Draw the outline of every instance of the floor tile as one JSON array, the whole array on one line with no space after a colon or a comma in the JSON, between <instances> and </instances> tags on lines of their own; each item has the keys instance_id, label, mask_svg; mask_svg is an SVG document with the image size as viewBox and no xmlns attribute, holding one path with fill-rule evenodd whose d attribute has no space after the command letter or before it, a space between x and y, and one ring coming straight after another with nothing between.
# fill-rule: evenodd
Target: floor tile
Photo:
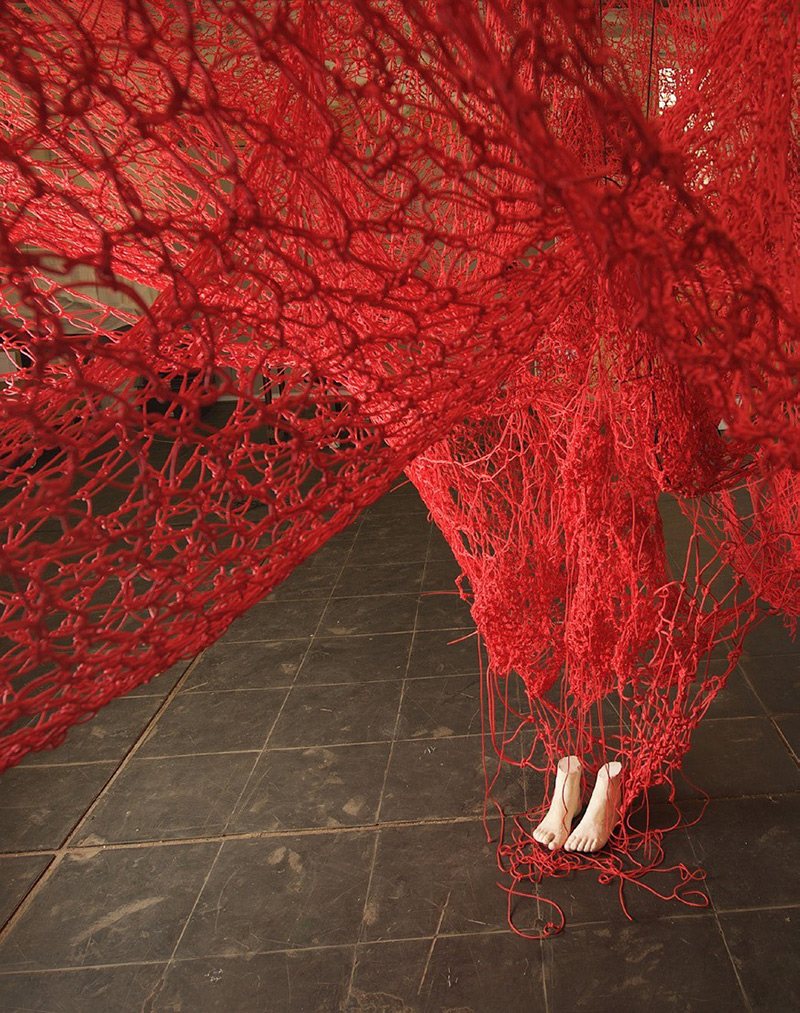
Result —
<instances>
[{"instance_id":1,"label":"floor tile","mask_svg":"<svg viewBox=\"0 0 800 1013\"><path fill-rule=\"evenodd\" d=\"M754 718L702 720L693 735L691 747L683 762L682 771L689 783L678 774L675 781L677 799L698 797L703 790L713 797L792 791L800 789L800 772L768 718Z\"/></svg>"},{"instance_id":2,"label":"floor tile","mask_svg":"<svg viewBox=\"0 0 800 1013\"><path fill-rule=\"evenodd\" d=\"M769 615L748 633L744 643L744 659L773 655L800 655L800 635L793 640L781 616Z\"/></svg>"},{"instance_id":3,"label":"floor tile","mask_svg":"<svg viewBox=\"0 0 800 1013\"><path fill-rule=\"evenodd\" d=\"M741 659L740 666L761 701L770 713L787 713L800 711L800 660L794 655L750 657L746 655Z\"/></svg>"},{"instance_id":4,"label":"floor tile","mask_svg":"<svg viewBox=\"0 0 800 1013\"><path fill-rule=\"evenodd\" d=\"M5 969L27 970L106 963L146 961L168 959L219 846L218 844L194 844L128 849L95 849L68 854L31 902L0 947L0 965Z\"/></svg>"},{"instance_id":5,"label":"floor tile","mask_svg":"<svg viewBox=\"0 0 800 1013\"><path fill-rule=\"evenodd\" d=\"M800 908L765 911L740 912L720 915L720 923L729 949L744 990L754 1013L771 1013L796 1009L800 993L800 965L797 956L800 951Z\"/></svg>"},{"instance_id":6,"label":"floor tile","mask_svg":"<svg viewBox=\"0 0 800 1013\"><path fill-rule=\"evenodd\" d=\"M455 558L452 549L442 533L437 528L432 532L428 548L427 559L430 561L449 561Z\"/></svg>"},{"instance_id":7,"label":"floor tile","mask_svg":"<svg viewBox=\"0 0 800 1013\"><path fill-rule=\"evenodd\" d=\"M397 735L397 739L420 738L440 738L453 735L481 734L480 684L478 675L468 675L409 680L406 685L401 706Z\"/></svg>"},{"instance_id":8,"label":"floor tile","mask_svg":"<svg viewBox=\"0 0 800 1013\"><path fill-rule=\"evenodd\" d=\"M0 796L0 851L16 851L58 848L116 769L117 763L104 762L95 764L12 768L2 776Z\"/></svg>"},{"instance_id":9,"label":"floor tile","mask_svg":"<svg viewBox=\"0 0 800 1013\"><path fill-rule=\"evenodd\" d=\"M396 742L393 748L380 816L383 821L400 821L449 818L476 815L482 812L485 792L481 743L480 735L457 738L424 739ZM507 767L502 772L494 791L495 797L508 812L519 813L524 809L524 802L521 771ZM494 772L496 761L489 760L489 769Z\"/></svg>"},{"instance_id":10,"label":"floor tile","mask_svg":"<svg viewBox=\"0 0 800 1013\"><path fill-rule=\"evenodd\" d=\"M155 841L207 837L222 834L256 759L253 753L206 754L152 759L133 757L77 831L75 844L95 845L113 842Z\"/></svg>"},{"instance_id":11,"label":"floor tile","mask_svg":"<svg viewBox=\"0 0 800 1013\"><path fill-rule=\"evenodd\" d=\"M148 722L162 704L161 698L152 696L127 696L113 700L88 721L72 727L68 732L66 740L54 750L45 750L28 754L23 761L23 766L36 766L44 764L84 763L101 760L119 760L139 738Z\"/></svg>"},{"instance_id":12,"label":"floor tile","mask_svg":"<svg viewBox=\"0 0 800 1013\"><path fill-rule=\"evenodd\" d=\"M211 752L228 752L261 749L286 696L285 689L180 693L162 714L138 752L138 756L159 756Z\"/></svg>"},{"instance_id":13,"label":"floor tile","mask_svg":"<svg viewBox=\"0 0 800 1013\"><path fill-rule=\"evenodd\" d=\"M335 597L385 594L418 593L421 585L424 566L422 561L408 563L404 562L366 566L362 565L348 565L341 571L334 592Z\"/></svg>"},{"instance_id":14,"label":"floor tile","mask_svg":"<svg viewBox=\"0 0 800 1013\"><path fill-rule=\"evenodd\" d=\"M365 597L335 598L330 600L320 623L319 636L346 636L356 634L394 633L413 631L417 606L417 597L413 595L382 595Z\"/></svg>"},{"instance_id":15,"label":"floor tile","mask_svg":"<svg viewBox=\"0 0 800 1013\"><path fill-rule=\"evenodd\" d=\"M662 524L667 543L673 547L676 552L679 547L687 545L694 531L694 526L682 513L676 512L669 514L662 512Z\"/></svg>"},{"instance_id":16,"label":"floor tile","mask_svg":"<svg viewBox=\"0 0 800 1013\"><path fill-rule=\"evenodd\" d=\"M52 855L31 855L27 856L0 856L0 927L2 927L51 861Z\"/></svg>"},{"instance_id":17,"label":"floor tile","mask_svg":"<svg viewBox=\"0 0 800 1013\"><path fill-rule=\"evenodd\" d=\"M348 532L348 537L340 541L327 541L302 564L312 570L328 573L339 570L349 558L352 552L353 536Z\"/></svg>"},{"instance_id":18,"label":"floor tile","mask_svg":"<svg viewBox=\"0 0 800 1013\"><path fill-rule=\"evenodd\" d=\"M362 566L402 562L425 562L427 547L427 538L421 538L415 534L388 538L381 534L359 536L348 559L348 563Z\"/></svg>"},{"instance_id":19,"label":"floor tile","mask_svg":"<svg viewBox=\"0 0 800 1013\"><path fill-rule=\"evenodd\" d=\"M279 953L254 954L243 957L216 957L212 959L177 961L171 964L152 1007L152 1013L262 1013L332 1013L340 1008L348 988L352 963L352 947L333 947L321 950L297 950Z\"/></svg>"},{"instance_id":20,"label":"floor tile","mask_svg":"<svg viewBox=\"0 0 800 1013\"><path fill-rule=\"evenodd\" d=\"M295 601L263 602L252 607L243 615L234 621L220 639L221 643L264 641L274 641L288 639L303 639L314 634L325 607L325 600L306 601L300 609Z\"/></svg>"},{"instance_id":21,"label":"floor tile","mask_svg":"<svg viewBox=\"0 0 800 1013\"><path fill-rule=\"evenodd\" d=\"M355 943L361 920L373 847L373 833L337 831L333 832L226 842L202 893L176 956L234 956L288 948Z\"/></svg>"},{"instance_id":22,"label":"floor tile","mask_svg":"<svg viewBox=\"0 0 800 1013\"><path fill-rule=\"evenodd\" d=\"M205 651L182 687L181 692L196 690L214 691L221 690L277 688L290 687L308 649L309 640L288 640L286 641L250 643L217 643Z\"/></svg>"},{"instance_id":23,"label":"floor tile","mask_svg":"<svg viewBox=\"0 0 800 1013\"><path fill-rule=\"evenodd\" d=\"M783 796L742 799L712 800L701 820L688 831L699 864L706 869L708 889L716 910L772 906L795 902L800 896L800 845L796 829L800 822L800 795Z\"/></svg>"},{"instance_id":24,"label":"floor tile","mask_svg":"<svg viewBox=\"0 0 800 1013\"><path fill-rule=\"evenodd\" d=\"M427 514L427 509L416 488L409 480L404 479L402 483L393 488L369 507L364 513L369 516L389 513L397 516L410 512Z\"/></svg>"},{"instance_id":25,"label":"floor tile","mask_svg":"<svg viewBox=\"0 0 800 1013\"><path fill-rule=\"evenodd\" d=\"M305 602L315 599L327 599L335 585L340 567L332 563L327 566L323 565L326 557L321 556L317 565L311 565L311 561L306 562L295 568L284 581L275 588L264 601L266 602L297 601Z\"/></svg>"},{"instance_id":26,"label":"floor tile","mask_svg":"<svg viewBox=\"0 0 800 1013\"><path fill-rule=\"evenodd\" d=\"M270 747L294 747L391 740L394 732L401 690L401 684L371 683L366 685L296 686L290 691L287 701L269 741Z\"/></svg>"},{"instance_id":27,"label":"floor tile","mask_svg":"<svg viewBox=\"0 0 800 1013\"><path fill-rule=\"evenodd\" d=\"M437 938L432 948L430 940L407 942L375 943L359 947L351 999L346 1009L352 1013L442 1013L449 1010L453 1013L496 1013L532 1013L545 1010L540 946L504 933Z\"/></svg>"},{"instance_id":28,"label":"floor tile","mask_svg":"<svg viewBox=\"0 0 800 1013\"><path fill-rule=\"evenodd\" d=\"M422 591L457 591L456 580L462 573L461 568L454 558L441 560L432 560L427 562L422 584ZM464 586L468 586L466 580Z\"/></svg>"},{"instance_id":29,"label":"floor tile","mask_svg":"<svg viewBox=\"0 0 800 1013\"><path fill-rule=\"evenodd\" d=\"M157 964L128 964L121 966L5 974L0 979L0 1010L17 1013L36 1011L43 1013L99 1013L105 1011L116 1013L140 1013L157 987L164 966Z\"/></svg>"},{"instance_id":30,"label":"floor tile","mask_svg":"<svg viewBox=\"0 0 800 1013\"><path fill-rule=\"evenodd\" d=\"M681 872L674 867L681 865L694 872L699 867L686 830L679 828L663 835L664 860L661 866L637 880L623 884L623 899L629 914L638 922L647 923L667 918L705 916L711 906L686 906L677 900L664 900L681 884ZM560 921L560 915L545 902L557 903L565 917L568 929L590 922L607 922L616 928L628 923L620 898L620 881L616 878L604 883L600 869L574 868L561 878L545 878L539 886L539 893L542 898L542 918L546 921ZM645 868L657 858L657 853L640 847L632 853L632 858L616 853L622 869L636 872L634 861ZM691 903L702 903L698 894L703 892L703 886L692 883L680 890ZM602 851L602 855L615 853L613 843ZM674 811L667 814L668 822L674 821ZM651 890L657 891L662 897L654 896ZM652 820L651 827L657 826L657 820Z\"/></svg>"},{"instance_id":31,"label":"floor tile","mask_svg":"<svg viewBox=\"0 0 800 1013\"><path fill-rule=\"evenodd\" d=\"M340 540L329 541L320 547L297 568L298 572L302 566L304 574L308 574L308 579L314 581L312 574L324 574L328 579L331 575L335 578L342 566L347 562L351 552L355 533L348 529L348 536L346 540Z\"/></svg>"},{"instance_id":32,"label":"floor tile","mask_svg":"<svg viewBox=\"0 0 800 1013\"><path fill-rule=\"evenodd\" d=\"M474 629L475 625L472 619L469 606L456 592L441 593L427 592L420 595L416 629L421 630Z\"/></svg>"},{"instance_id":33,"label":"floor tile","mask_svg":"<svg viewBox=\"0 0 800 1013\"><path fill-rule=\"evenodd\" d=\"M227 829L229 833L351 826L370 824L375 818L389 752L389 743L282 750L268 750L261 756Z\"/></svg>"},{"instance_id":34,"label":"floor tile","mask_svg":"<svg viewBox=\"0 0 800 1013\"><path fill-rule=\"evenodd\" d=\"M412 678L422 676L475 673L479 671L477 636L465 637L462 631L436 632L420 632L415 635L410 658L408 676Z\"/></svg>"},{"instance_id":35,"label":"floor tile","mask_svg":"<svg viewBox=\"0 0 800 1013\"><path fill-rule=\"evenodd\" d=\"M487 842L482 820L382 828L380 832L369 896L365 910L364 939L371 940L433 936L439 927L442 933L475 932L507 928L507 898L497 885L503 878L496 865L496 841Z\"/></svg>"},{"instance_id":36,"label":"floor tile","mask_svg":"<svg viewBox=\"0 0 800 1013\"><path fill-rule=\"evenodd\" d=\"M191 659L183 659L164 672L156 676L148 682L141 684L127 694L127 698L141 696L156 696L163 700L175 686L191 663Z\"/></svg>"},{"instance_id":37,"label":"floor tile","mask_svg":"<svg viewBox=\"0 0 800 1013\"><path fill-rule=\"evenodd\" d=\"M406 671L412 639L412 633L380 634L369 636L347 636L315 638L298 674L297 684L359 683L380 680L398 681L402 679Z\"/></svg>"},{"instance_id":38,"label":"floor tile","mask_svg":"<svg viewBox=\"0 0 800 1013\"><path fill-rule=\"evenodd\" d=\"M381 538L390 543L412 539L426 546L432 524L424 513L405 513L388 515L374 514L364 517L358 532L357 543L365 540Z\"/></svg>"},{"instance_id":39,"label":"floor tile","mask_svg":"<svg viewBox=\"0 0 800 1013\"><path fill-rule=\"evenodd\" d=\"M741 670L737 667L730 674L725 686L712 701L706 713L704 720L710 718L744 717L749 716L764 716L764 709L756 696L751 689Z\"/></svg>"},{"instance_id":40,"label":"floor tile","mask_svg":"<svg viewBox=\"0 0 800 1013\"><path fill-rule=\"evenodd\" d=\"M639 1010L651 1013L697 1013L707 1010L717 1013L745 1013L746 1007L715 919L710 915L702 918L666 920L651 924L599 925L573 928L543 943L548 999L552 1013L570 1013L581 1010L593 1013L617 1013L621 1010Z\"/></svg>"}]
</instances>

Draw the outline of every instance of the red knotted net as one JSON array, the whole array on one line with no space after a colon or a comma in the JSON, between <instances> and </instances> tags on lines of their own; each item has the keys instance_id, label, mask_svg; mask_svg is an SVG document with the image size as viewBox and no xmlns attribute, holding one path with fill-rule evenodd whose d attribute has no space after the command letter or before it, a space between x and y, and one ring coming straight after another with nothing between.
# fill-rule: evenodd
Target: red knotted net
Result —
<instances>
[{"instance_id":1,"label":"red knotted net","mask_svg":"<svg viewBox=\"0 0 800 1013\"><path fill-rule=\"evenodd\" d=\"M798 615L798 361L792 253L797 202L793 91L798 9L784 0L201 0L15 0L0 12L0 216L2 328L8 364L2 400L2 683L0 769L61 740L70 725L212 640L407 469L454 550L488 655L489 714L497 753L511 762L547 767L563 754L583 754L590 770L609 759L623 760L628 803L678 769L694 728L736 660L745 631L766 610ZM531 846L529 814L501 855L518 883L587 863L607 874L635 879L641 866L627 861L644 838L626 820L603 857L580 858ZM666 552L658 506L685 519L682 558ZM522 706L508 693L523 679Z\"/></svg>"}]
</instances>

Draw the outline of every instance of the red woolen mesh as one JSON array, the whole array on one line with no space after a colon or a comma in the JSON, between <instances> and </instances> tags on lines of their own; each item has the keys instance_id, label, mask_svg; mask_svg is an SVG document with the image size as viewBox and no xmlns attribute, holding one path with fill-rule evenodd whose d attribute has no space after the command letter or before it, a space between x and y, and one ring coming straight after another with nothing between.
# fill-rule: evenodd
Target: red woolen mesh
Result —
<instances>
[{"instance_id":1,"label":"red woolen mesh","mask_svg":"<svg viewBox=\"0 0 800 1013\"><path fill-rule=\"evenodd\" d=\"M22 367L6 376L2 402L2 768L62 740L69 726L213 639L407 470L454 549L488 654L489 719L497 752L508 761L545 768L566 752L584 754L589 769L616 757L625 765L628 808L648 785L671 781L697 724L736 660L745 631L767 609L798 615L798 363L792 253L797 204L792 77L797 38L797 6L776 0L577 2L573 0L162 0L115 2L7 3L1 12L0 229L4 345ZM627 818L602 856L551 854L530 842L538 811L519 821L500 857L517 884L588 863L623 882L653 865L660 837ZM658 500L685 536L681 549L664 550Z\"/></svg>"}]
</instances>

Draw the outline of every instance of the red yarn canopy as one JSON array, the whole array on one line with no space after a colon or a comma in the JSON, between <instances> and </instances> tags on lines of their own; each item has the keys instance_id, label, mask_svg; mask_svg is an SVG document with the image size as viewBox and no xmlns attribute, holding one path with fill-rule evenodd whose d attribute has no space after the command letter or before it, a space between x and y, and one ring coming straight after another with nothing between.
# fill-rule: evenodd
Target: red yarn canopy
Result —
<instances>
[{"instance_id":1,"label":"red yarn canopy","mask_svg":"<svg viewBox=\"0 0 800 1013\"><path fill-rule=\"evenodd\" d=\"M745 631L765 612L800 613L798 359L793 248L797 218L797 109L792 87L799 11L785 0L207 0L16 0L0 11L0 296L7 369L0 406L2 476L0 769L62 740L68 727L215 638L407 470L451 545L466 578L460 584L488 650L490 715L497 754L508 761L550 768L565 753L624 762L627 799L674 776L692 732L736 661ZM618 876L639 839L626 821L602 859L533 848L525 819L502 854L517 883L587 862ZM685 519L686 558L666 553L658 505L668 499ZM525 707L510 706L509 685L523 679Z\"/></svg>"}]
</instances>

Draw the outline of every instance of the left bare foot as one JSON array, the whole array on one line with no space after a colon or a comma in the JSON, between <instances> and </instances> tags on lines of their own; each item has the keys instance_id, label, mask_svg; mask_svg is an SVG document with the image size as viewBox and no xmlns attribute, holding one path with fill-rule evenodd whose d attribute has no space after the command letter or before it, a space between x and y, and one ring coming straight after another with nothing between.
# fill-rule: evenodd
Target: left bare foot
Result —
<instances>
[{"instance_id":1,"label":"left bare foot","mask_svg":"<svg viewBox=\"0 0 800 1013\"><path fill-rule=\"evenodd\" d=\"M552 851L560 849L569 835L574 816L580 807L581 799L581 764L578 756L567 756L561 758L557 766L556 779L552 800L547 814L533 832L534 839Z\"/></svg>"}]
</instances>

